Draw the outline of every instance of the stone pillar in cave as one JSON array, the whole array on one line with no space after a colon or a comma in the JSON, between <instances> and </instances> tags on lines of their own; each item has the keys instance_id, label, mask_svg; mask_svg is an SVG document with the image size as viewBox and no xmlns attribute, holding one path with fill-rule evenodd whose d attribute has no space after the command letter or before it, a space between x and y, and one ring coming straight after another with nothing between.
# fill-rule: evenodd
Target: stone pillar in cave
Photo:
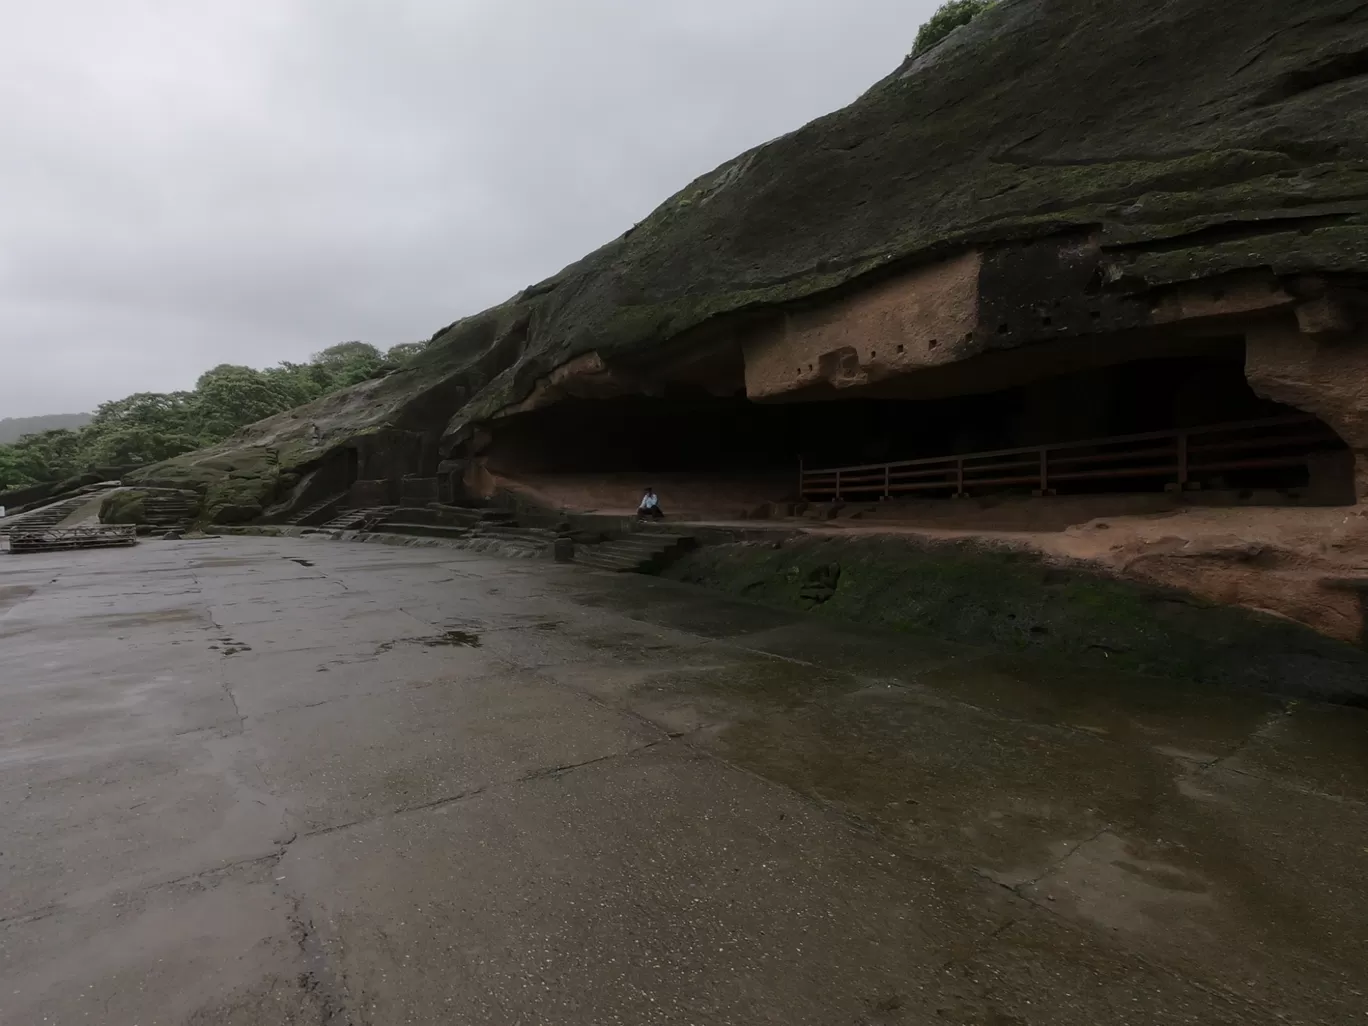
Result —
<instances>
[{"instance_id":1,"label":"stone pillar in cave","mask_svg":"<svg viewBox=\"0 0 1368 1026\"><path fill-rule=\"evenodd\" d=\"M1358 501L1368 500L1368 330L1332 334L1311 334L1300 330L1296 321L1270 321L1249 331L1246 338L1246 377L1257 394L1315 415L1332 428L1353 451L1355 490Z\"/></svg>"}]
</instances>

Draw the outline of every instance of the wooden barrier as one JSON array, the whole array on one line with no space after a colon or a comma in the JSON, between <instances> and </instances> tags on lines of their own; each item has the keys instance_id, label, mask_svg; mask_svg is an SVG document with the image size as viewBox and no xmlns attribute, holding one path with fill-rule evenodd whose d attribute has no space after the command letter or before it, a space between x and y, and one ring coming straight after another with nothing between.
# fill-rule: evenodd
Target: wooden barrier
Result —
<instances>
[{"instance_id":1,"label":"wooden barrier","mask_svg":"<svg viewBox=\"0 0 1368 1026\"><path fill-rule=\"evenodd\" d=\"M49 528L26 530L17 527L10 535L9 551L13 554L133 545L137 542L135 525L94 525L63 528Z\"/></svg>"},{"instance_id":2,"label":"wooden barrier","mask_svg":"<svg viewBox=\"0 0 1368 1026\"><path fill-rule=\"evenodd\" d=\"M1181 429L1116 436L1045 446L1015 448L913 460L817 469L800 468L800 493L804 499L859 499L942 493L963 497L972 489L1030 486L1036 494L1051 495L1058 484L1111 479L1155 479L1177 488L1185 488L1201 477L1234 470L1304 466L1311 454L1341 444L1332 431L1311 415L1298 415Z\"/></svg>"}]
</instances>

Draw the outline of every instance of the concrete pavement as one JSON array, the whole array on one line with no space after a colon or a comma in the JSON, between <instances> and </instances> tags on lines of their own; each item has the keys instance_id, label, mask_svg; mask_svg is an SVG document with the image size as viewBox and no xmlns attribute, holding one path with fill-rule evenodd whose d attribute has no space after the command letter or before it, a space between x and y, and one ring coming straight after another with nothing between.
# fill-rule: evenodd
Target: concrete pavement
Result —
<instances>
[{"instance_id":1,"label":"concrete pavement","mask_svg":"<svg viewBox=\"0 0 1368 1026\"><path fill-rule=\"evenodd\" d=\"M1368 714L1074 670L923 638L897 637L734 602L663 581L439 550L240 538L143 543L137 549L0 558L0 1022L7 1024L786 1023L1360 1023L1367 1022Z\"/></svg>"}]
</instances>

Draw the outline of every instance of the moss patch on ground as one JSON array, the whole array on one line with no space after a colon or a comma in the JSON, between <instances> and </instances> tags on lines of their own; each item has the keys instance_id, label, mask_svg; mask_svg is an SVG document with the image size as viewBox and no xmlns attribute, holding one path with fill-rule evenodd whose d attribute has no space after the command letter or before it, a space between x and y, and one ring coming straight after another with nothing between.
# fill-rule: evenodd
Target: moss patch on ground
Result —
<instances>
[{"instance_id":1,"label":"moss patch on ground","mask_svg":"<svg viewBox=\"0 0 1368 1026\"><path fill-rule=\"evenodd\" d=\"M902 632L919 633L1000 650L1031 651L1073 663L1194 682L1362 704L1368 701L1368 653L1322 636L1300 625L1236 608L1211 604L1182 593L1127 581L1081 566L1063 566L1027 552L963 542L937 543L906 539L840 539L802 538L786 542L740 543L701 548L673 564L664 575L783 608L794 608Z\"/></svg>"}]
</instances>

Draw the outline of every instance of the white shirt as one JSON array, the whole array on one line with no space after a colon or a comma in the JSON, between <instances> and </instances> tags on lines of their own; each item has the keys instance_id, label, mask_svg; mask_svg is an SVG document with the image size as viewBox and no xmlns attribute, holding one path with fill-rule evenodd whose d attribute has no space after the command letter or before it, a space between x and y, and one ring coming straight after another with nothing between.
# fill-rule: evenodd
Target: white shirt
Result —
<instances>
[{"instance_id":1,"label":"white shirt","mask_svg":"<svg viewBox=\"0 0 1368 1026\"><path fill-rule=\"evenodd\" d=\"M640 504L639 509L650 509L658 506L658 498L654 493L643 496Z\"/></svg>"}]
</instances>

